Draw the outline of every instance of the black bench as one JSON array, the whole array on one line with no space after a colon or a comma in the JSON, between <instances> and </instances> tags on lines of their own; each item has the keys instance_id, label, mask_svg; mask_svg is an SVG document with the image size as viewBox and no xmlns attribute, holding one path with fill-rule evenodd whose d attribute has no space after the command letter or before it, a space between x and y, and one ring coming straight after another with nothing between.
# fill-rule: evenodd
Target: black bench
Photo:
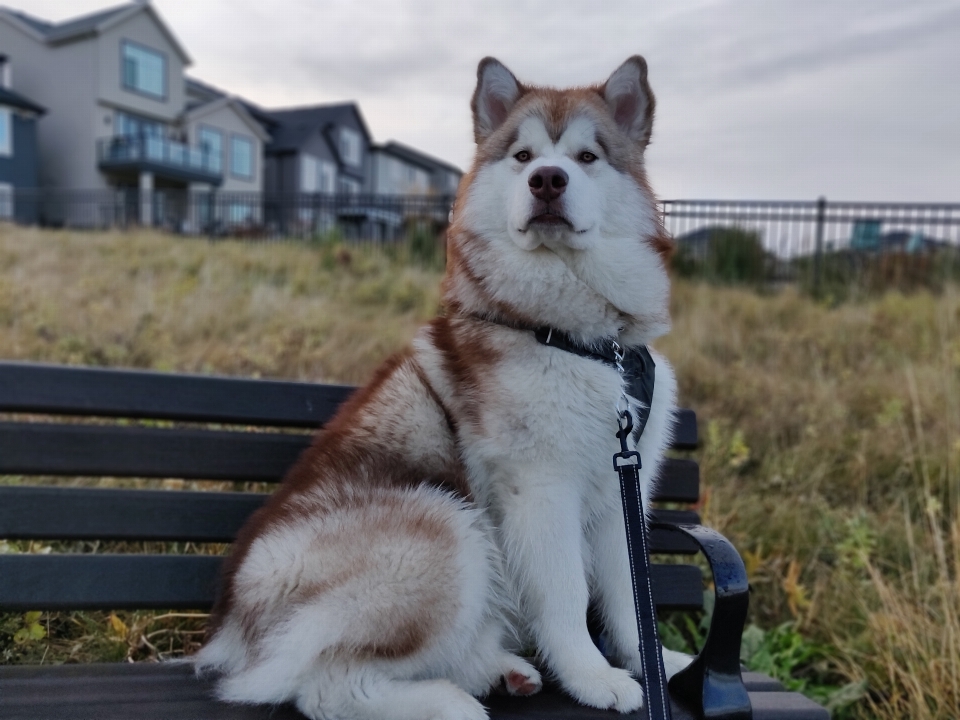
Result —
<instances>
[{"instance_id":1,"label":"black bench","mask_svg":"<svg viewBox=\"0 0 960 720\"><path fill-rule=\"evenodd\" d=\"M0 362L0 412L29 415L0 422L0 475L145 478L278 482L309 442L310 434L283 430L321 427L353 389L341 386ZM244 521L266 499L263 493L104 489L46 486L0 485L0 539L230 542ZM213 602L221 558L215 555L85 554L25 554L0 554L0 611L119 609L206 610ZM300 718L293 708L229 706L211 699L209 683L194 680L189 664L177 663L0 666L0 718L143 718ZM712 564L717 598L712 627L695 669L673 685L674 717L744 717L744 712L722 715L724 702L749 697L754 720L826 720L828 711L765 676L744 672L740 683L738 655L745 610L746 579L740 559L725 540L701 526L694 511L658 509L651 541L654 554L693 555L702 544ZM611 718L612 713L579 707L550 686L533 698L489 697L487 701L493 718ZM698 610L702 607L702 572L690 564L654 565L655 599L660 609ZM699 496L699 468L691 459L669 459L657 501L694 504ZM697 445L696 416L689 410L679 412L676 449L689 450ZM164 423L130 423L128 419L169 421Z\"/></svg>"}]
</instances>

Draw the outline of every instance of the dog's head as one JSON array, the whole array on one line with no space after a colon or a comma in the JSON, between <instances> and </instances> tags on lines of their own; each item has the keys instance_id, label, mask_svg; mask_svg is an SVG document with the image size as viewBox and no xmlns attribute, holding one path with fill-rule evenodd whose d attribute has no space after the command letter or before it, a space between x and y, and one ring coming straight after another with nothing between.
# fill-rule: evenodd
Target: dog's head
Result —
<instances>
[{"instance_id":1,"label":"dog's head","mask_svg":"<svg viewBox=\"0 0 960 720\"><path fill-rule=\"evenodd\" d=\"M480 63L472 104L477 151L473 166L461 184L448 237L448 272L444 286L445 301L454 310L524 324L553 326L590 341L618 335L629 344L645 343L669 329L667 277L663 261L672 246L662 228L644 170L644 150L650 139L654 106L644 59L636 55L619 67L603 85L563 90L522 85L499 61L488 57Z\"/></svg>"}]
</instances>

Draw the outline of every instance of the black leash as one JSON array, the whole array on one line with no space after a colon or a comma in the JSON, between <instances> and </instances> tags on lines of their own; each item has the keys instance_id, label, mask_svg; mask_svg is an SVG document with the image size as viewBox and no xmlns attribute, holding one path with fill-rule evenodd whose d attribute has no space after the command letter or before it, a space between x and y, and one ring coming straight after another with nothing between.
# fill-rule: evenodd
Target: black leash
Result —
<instances>
[{"instance_id":1,"label":"black leash","mask_svg":"<svg viewBox=\"0 0 960 720\"><path fill-rule=\"evenodd\" d=\"M640 488L639 472L642 467L641 454L628 448L628 440L636 431L636 439L643 431L650 414L655 376L655 365L646 347L625 352L615 343L618 370L627 383L632 395L643 404L638 413L638 428L634 427L633 419L626 396L620 397L625 406L617 405L619 429L615 436L620 440L621 451L613 455L613 465L619 477L635 609L639 636L639 648L647 696L649 720L671 720L671 709L657 626L657 620L651 578L648 531ZM631 355L636 355L641 371L640 376L628 377L624 360Z\"/></svg>"},{"instance_id":2,"label":"black leash","mask_svg":"<svg viewBox=\"0 0 960 720\"><path fill-rule=\"evenodd\" d=\"M646 346L624 350L615 340L607 339L588 345L578 342L562 331L548 327L525 327L487 318L477 317L482 320L503 324L518 330L532 330L537 341L542 344L610 365L618 370L626 388L617 404L618 439L622 450L613 456L613 465L619 477L635 609L639 634L639 647L645 686L649 720L672 720L671 709L657 625L651 578L648 530L640 491L639 472L642 467L640 454L628 448L628 439L632 434L635 444L642 433L649 417L655 381L655 364ZM626 392L640 402L635 424Z\"/></svg>"},{"instance_id":3,"label":"black leash","mask_svg":"<svg viewBox=\"0 0 960 720\"><path fill-rule=\"evenodd\" d=\"M639 485L639 470L642 466L639 453L628 450L627 439L633 428L630 411L624 410L621 416L623 423L616 434L621 444L621 451L613 456L613 463L619 477L635 606L639 635L639 648L647 693L649 720L671 720L671 710L657 627L656 610L652 593L648 537Z\"/></svg>"},{"instance_id":4,"label":"black leash","mask_svg":"<svg viewBox=\"0 0 960 720\"><path fill-rule=\"evenodd\" d=\"M671 720L671 709L657 626L656 611L652 590L648 531L639 484L639 471L642 467L640 454L628 448L628 437L637 441L645 428L651 409L655 379L655 364L646 346L624 351L615 340L605 340L587 347L572 340L565 333L549 328L534 328L534 336L541 343L611 365L618 370L630 395L640 402L635 425L626 393L618 400L617 409L619 430L616 434L622 450L613 456L613 465L619 477L635 609L639 635L639 647L647 698L649 720Z\"/></svg>"}]
</instances>

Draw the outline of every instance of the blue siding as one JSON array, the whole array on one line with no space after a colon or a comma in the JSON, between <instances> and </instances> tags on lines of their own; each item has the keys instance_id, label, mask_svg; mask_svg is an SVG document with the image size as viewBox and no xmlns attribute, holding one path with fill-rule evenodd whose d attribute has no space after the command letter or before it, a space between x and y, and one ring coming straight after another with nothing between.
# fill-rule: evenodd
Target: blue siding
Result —
<instances>
[{"instance_id":1,"label":"blue siding","mask_svg":"<svg viewBox=\"0 0 960 720\"><path fill-rule=\"evenodd\" d=\"M37 118L33 117L24 117L12 111L13 149L13 156L0 156L0 183L10 183L15 188L37 188L39 184L39 162L36 131ZM15 204L15 219L20 222L31 223L36 221L36 204L32 202L20 202Z\"/></svg>"}]
</instances>

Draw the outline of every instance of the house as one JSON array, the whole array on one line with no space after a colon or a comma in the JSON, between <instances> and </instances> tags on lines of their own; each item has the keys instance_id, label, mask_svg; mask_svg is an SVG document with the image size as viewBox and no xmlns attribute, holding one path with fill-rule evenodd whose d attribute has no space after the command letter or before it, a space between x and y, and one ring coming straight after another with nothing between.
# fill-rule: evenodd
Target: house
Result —
<instances>
[{"instance_id":1,"label":"house","mask_svg":"<svg viewBox=\"0 0 960 720\"><path fill-rule=\"evenodd\" d=\"M38 164L36 134L38 118L45 113L45 109L30 99L12 90L12 64L5 55L0 55L0 220L15 219L20 222L34 222L36 218L36 204L21 194L20 202L16 202L15 190L35 189L38 185Z\"/></svg>"},{"instance_id":2,"label":"house","mask_svg":"<svg viewBox=\"0 0 960 720\"><path fill-rule=\"evenodd\" d=\"M266 146L266 170L265 183L267 192L280 195L291 193L333 193L345 195L360 194L368 184L372 137L357 105L352 103L346 103L264 111L270 119L271 142Z\"/></svg>"},{"instance_id":3,"label":"house","mask_svg":"<svg viewBox=\"0 0 960 720\"><path fill-rule=\"evenodd\" d=\"M4 89L45 112L43 122L35 123L37 158L34 185L40 188L39 221L49 224L103 226L136 221L191 232L239 224L275 227L282 231L290 221L317 231L337 224L368 232L396 234L407 209L363 198L371 195L452 195L460 176L459 169L395 142L377 147L355 102L269 110L185 75L192 59L148 0L138 0L56 24L0 5L0 50L16 68L15 85ZM20 106L17 117L36 112Z\"/></svg>"},{"instance_id":4,"label":"house","mask_svg":"<svg viewBox=\"0 0 960 720\"><path fill-rule=\"evenodd\" d=\"M379 225L399 226L403 216L390 209L371 205L362 195L369 183L370 153L372 138L357 104L345 103L263 111L272 138L265 150L265 186L270 222L286 232L323 232L337 225L351 235L375 235Z\"/></svg>"},{"instance_id":5,"label":"house","mask_svg":"<svg viewBox=\"0 0 960 720\"><path fill-rule=\"evenodd\" d=\"M176 191L221 189L257 193L263 190L261 161L268 135L237 99L228 98L204 103L188 95L183 70L192 63L188 54L151 4L142 2L129 3L61 23L52 23L0 6L0 46L16 66L15 88L47 109L48 114L38 128L39 186L49 190L119 190L117 206L94 208L94 213L131 213L142 221L164 221L169 217L183 217L184 208L165 207L164 197L176 198ZM75 217L66 221L111 222L109 217ZM141 194L127 193L121 191L138 189ZM133 198L134 207L122 198Z\"/></svg>"},{"instance_id":6,"label":"house","mask_svg":"<svg viewBox=\"0 0 960 720\"><path fill-rule=\"evenodd\" d=\"M379 195L434 195L451 196L455 194L463 173L459 168L395 141L391 141L383 145L374 146L371 150L370 192Z\"/></svg>"}]
</instances>

